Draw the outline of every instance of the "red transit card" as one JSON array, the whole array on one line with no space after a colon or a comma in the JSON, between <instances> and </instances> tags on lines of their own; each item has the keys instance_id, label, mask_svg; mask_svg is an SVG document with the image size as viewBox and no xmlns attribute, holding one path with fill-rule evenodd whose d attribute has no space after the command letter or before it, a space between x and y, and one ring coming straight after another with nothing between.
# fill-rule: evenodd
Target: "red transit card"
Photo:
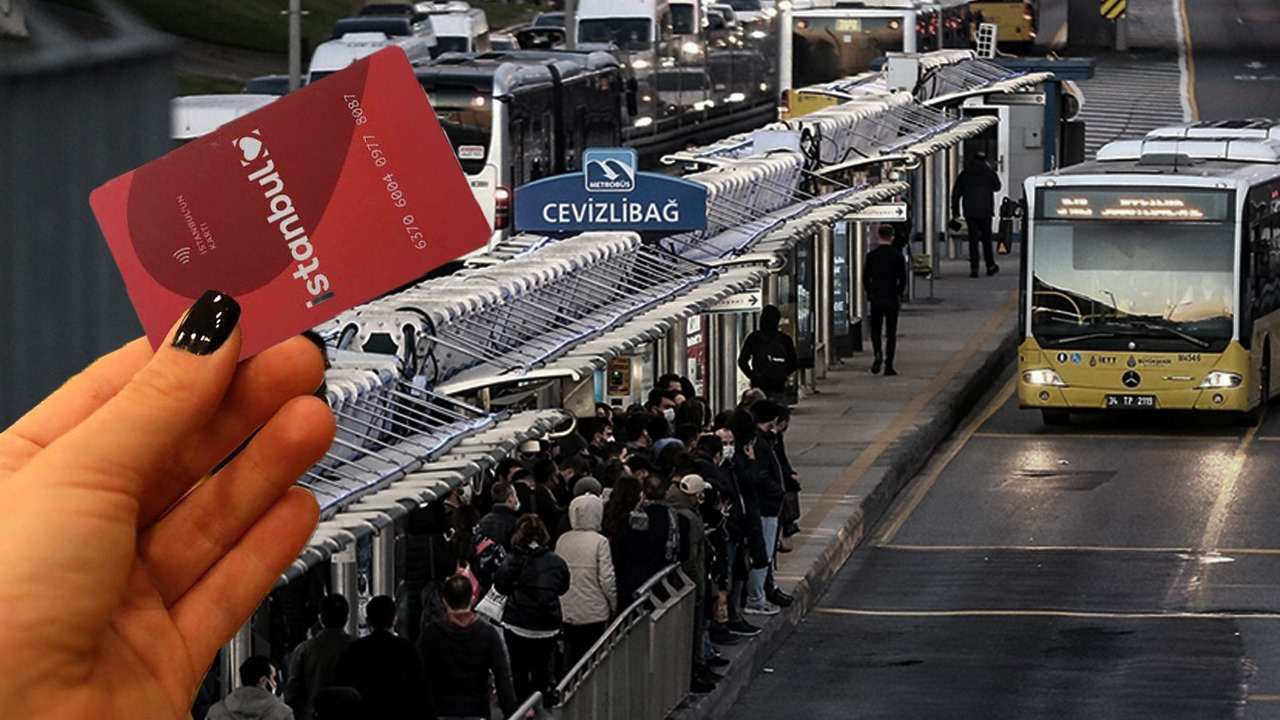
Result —
<instances>
[{"instance_id":1,"label":"red transit card","mask_svg":"<svg viewBox=\"0 0 1280 720\"><path fill-rule=\"evenodd\" d=\"M486 244L491 232L451 148L403 51L392 46L232 122L96 189L89 198L147 335L156 348L186 308L208 288L230 293L242 305L243 359L397 287Z\"/></svg>"}]
</instances>

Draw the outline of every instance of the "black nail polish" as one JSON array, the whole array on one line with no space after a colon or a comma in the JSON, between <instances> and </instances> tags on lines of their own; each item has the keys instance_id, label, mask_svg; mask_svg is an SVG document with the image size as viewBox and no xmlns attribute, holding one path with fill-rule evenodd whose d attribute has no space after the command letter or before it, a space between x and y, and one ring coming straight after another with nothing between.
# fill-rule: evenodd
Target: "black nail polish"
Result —
<instances>
[{"instance_id":1,"label":"black nail polish","mask_svg":"<svg viewBox=\"0 0 1280 720\"><path fill-rule=\"evenodd\" d=\"M209 289L192 306L177 331L172 342L172 347L197 355L207 355L216 351L230 335L237 323L240 315L240 306L229 294Z\"/></svg>"}]
</instances>

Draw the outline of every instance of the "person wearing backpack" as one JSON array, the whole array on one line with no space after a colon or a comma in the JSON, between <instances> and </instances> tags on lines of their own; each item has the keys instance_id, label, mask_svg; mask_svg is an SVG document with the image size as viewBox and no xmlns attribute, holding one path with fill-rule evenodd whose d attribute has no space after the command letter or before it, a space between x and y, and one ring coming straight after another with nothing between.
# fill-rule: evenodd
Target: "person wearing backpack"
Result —
<instances>
[{"instance_id":1,"label":"person wearing backpack","mask_svg":"<svg viewBox=\"0 0 1280 720\"><path fill-rule=\"evenodd\" d=\"M747 335L738 358L738 366L750 381L750 385L765 392L769 398L778 402L785 402L784 394L788 377L798 369L795 347L791 338L779 329L781 313L775 305L767 305L762 309L759 320L759 329Z\"/></svg>"}]
</instances>

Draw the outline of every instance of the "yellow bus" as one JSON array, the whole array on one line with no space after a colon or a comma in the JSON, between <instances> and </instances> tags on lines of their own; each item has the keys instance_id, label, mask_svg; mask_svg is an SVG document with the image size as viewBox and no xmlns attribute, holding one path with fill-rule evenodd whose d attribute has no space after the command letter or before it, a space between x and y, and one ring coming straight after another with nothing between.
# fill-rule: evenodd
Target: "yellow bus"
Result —
<instances>
[{"instance_id":1,"label":"yellow bus","mask_svg":"<svg viewBox=\"0 0 1280 720\"><path fill-rule=\"evenodd\" d=\"M804 114L802 106L806 101L796 98L796 89L849 77L868 70L874 61L890 52L922 53L947 48L968 48L971 43L970 15L967 0L795 0L790 17L791 52L783 56L779 69L779 85L783 92L783 114L789 117ZM815 97L810 99L809 112L834 103Z\"/></svg>"},{"instance_id":2,"label":"yellow bus","mask_svg":"<svg viewBox=\"0 0 1280 720\"><path fill-rule=\"evenodd\" d=\"M980 1L970 2L969 7L973 20L975 33L979 23L992 23L998 26L997 45L1021 51L1028 50L1034 43L1038 33L1038 0L1030 2L1010 2Z\"/></svg>"},{"instance_id":3,"label":"yellow bus","mask_svg":"<svg viewBox=\"0 0 1280 720\"><path fill-rule=\"evenodd\" d=\"M1234 413L1252 423L1275 389L1273 359L1280 341L1280 124L1267 120L1200 123L1154 130L1142 139L1117 141L1100 148L1096 160L1027 179L1025 189L1028 206L1021 293L1018 393L1020 407L1040 409L1046 425L1067 422L1071 413L1125 410L1196 410Z\"/></svg>"}]
</instances>

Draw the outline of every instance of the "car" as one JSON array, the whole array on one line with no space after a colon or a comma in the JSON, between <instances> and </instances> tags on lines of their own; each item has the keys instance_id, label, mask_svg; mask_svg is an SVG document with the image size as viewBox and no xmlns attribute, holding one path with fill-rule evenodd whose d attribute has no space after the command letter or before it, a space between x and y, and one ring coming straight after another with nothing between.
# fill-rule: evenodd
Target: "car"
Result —
<instances>
[{"instance_id":1,"label":"car","mask_svg":"<svg viewBox=\"0 0 1280 720\"><path fill-rule=\"evenodd\" d=\"M520 49L518 41L514 34L503 32L489 32L489 43L492 51L506 51Z\"/></svg>"},{"instance_id":2,"label":"car","mask_svg":"<svg viewBox=\"0 0 1280 720\"><path fill-rule=\"evenodd\" d=\"M551 12L542 12L535 16L531 24L533 27L566 27L565 17L565 13L561 11L553 11Z\"/></svg>"},{"instance_id":3,"label":"car","mask_svg":"<svg viewBox=\"0 0 1280 720\"><path fill-rule=\"evenodd\" d=\"M517 29L514 33L518 44L521 49L540 49L545 50L562 48L566 45L567 31L564 27L542 26L530 26Z\"/></svg>"},{"instance_id":4,"label":"car","mask_svg":"<svg viewBox=\"0 0 1280 720\"><path fill-rule=\"evenodd\" d=\"M283 95L289 93L290 76L286 74L272 74L252 78L247 82L243 92L249 94L274 95ZM301 78L301 84L305 85L307 79L304 73Z\"/></svg>"}]
</instances>

